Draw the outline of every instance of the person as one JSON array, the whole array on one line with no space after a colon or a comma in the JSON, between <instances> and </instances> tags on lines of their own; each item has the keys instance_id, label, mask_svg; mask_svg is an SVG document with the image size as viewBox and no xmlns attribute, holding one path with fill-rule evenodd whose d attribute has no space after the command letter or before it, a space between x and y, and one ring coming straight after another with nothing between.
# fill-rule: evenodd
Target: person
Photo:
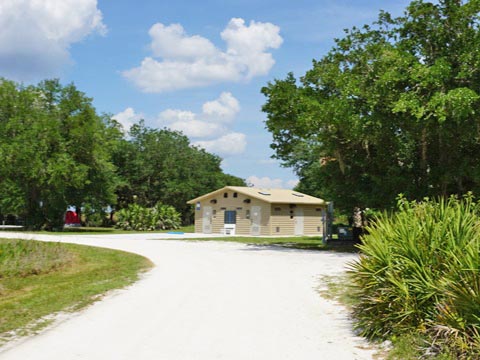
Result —
<instances>
[{"instance_id":1,"label":"person","mask_svg":"<svg viewBox=\"0 0 480 360\"><path fill-rule=\"evenodd\" d=\"M359 207L355 207L353 213L352 226L353 224L352 237L354 242L356 243L360 243L360 238L362 234L363 224L362 213Z\"/></svg>"}]
</instances>

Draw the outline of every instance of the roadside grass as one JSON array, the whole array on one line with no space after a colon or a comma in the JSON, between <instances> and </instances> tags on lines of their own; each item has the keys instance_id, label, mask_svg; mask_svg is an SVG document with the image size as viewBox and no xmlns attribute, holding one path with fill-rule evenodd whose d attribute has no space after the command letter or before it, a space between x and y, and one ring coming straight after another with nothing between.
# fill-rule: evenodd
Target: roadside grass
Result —
<instances>
[{"instance_id":1,"label":"roadside grass","mask_svg":"<svg viewBox=\"0 0 480 360\"><path fill-rule=\"evenodd\" d=\"M18 335L22 336L35 332L52 322L47 316L62 311L76 311L96 301L107 291L127 286L139 278L139 274L149 269L152 265L148 259L138 255L120 251L72 244L48 243L26 240L0 239L0 252L2 263L0 270L0 345Z\"/></svg>"},{"instance_id":2,"label":"roadside grass","mask_svg":"<svg viewBox=\"0 0 480 360\"><path fill-rule=\"evenodd\" d=\"M354 253L358 252L358 250L354 244L348 244L342 243L336 244L334 240L328 244L324 244L321 237L315 236L276 237L259 237L237 236L226 236L224 237L200 238L186 238L181 240L190 241L221 241L232 242L263 246L279 246L287 248L309 250L345 252Z\"/></svg>"},{"instance_id":3,"label":"roadside grass","mask_svg":"<svg viewBox=\"0 0 480 360\"><path fill-rule=\"evenodd\" d=\"M38 234L61 235L90 235L113 234L136 234L149 233L153 234L158 233L179 232L188 233L194 233L194 225L189 225L187 226L183 226L178 229L174 230L166 230L144 231L132 231L106 227L66 227L60 231L24 231L16 229L14 230L3 230L6 231L19 231L27 233Z\"/></svg>"},{"instance_id":4,"label":"roadside grass","mask_svg":"<svg viewBox=\"0 0 480 360\"><path fill-rule=\"evenodd\" d=\"M336 301L348 308L350 311L354 305L358 303L358 298L354 295L356 290L351 281L349 281L349 276L344 274L339 276L323 276L321 279L320 277L321 285L318 290L319 293L323 298Z\"/></svg>"}]
</instances>

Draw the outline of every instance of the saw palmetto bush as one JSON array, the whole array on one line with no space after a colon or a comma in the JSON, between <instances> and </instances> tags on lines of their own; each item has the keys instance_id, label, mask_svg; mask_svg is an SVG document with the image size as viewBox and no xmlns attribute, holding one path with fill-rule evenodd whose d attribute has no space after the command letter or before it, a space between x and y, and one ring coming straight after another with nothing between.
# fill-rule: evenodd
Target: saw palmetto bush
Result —
<instances>
[{"instance_id":1,"label":"saw palmetto bush","mask_svg":"<svg viewBox=\"0 0 480 360\"><path fill-rule=\"evenodd\" d=\"M181 215L171 206L158 203L152 208L146 208L136 204L131 204L126 208L119 210L117 214L118 220L115 227L125 230L150 231L159 230L179 229L181 223Z\"/></svg>"},{"instance_id":2,"label":"saw palmetto bush","mask_svg":"<svg viewBox=\"0 0 480 360\"><path fill-rule=\"evenodd\" d=\"M358 303L353 310L358 329L366 336L373 338L381 338L413 332L419 332L428 337L435 348L447 349L457 357L471 357L480 356L480 235L479 206L473 200L471 195L462 199L450 198L436 201L427 199L421 203L407 201L400 197L398 211L392 214L385 213L378 216L367 230L368 234L363 237L360 260L352 264L351 275L357 289Z\"/></svg>"}]
</instances>

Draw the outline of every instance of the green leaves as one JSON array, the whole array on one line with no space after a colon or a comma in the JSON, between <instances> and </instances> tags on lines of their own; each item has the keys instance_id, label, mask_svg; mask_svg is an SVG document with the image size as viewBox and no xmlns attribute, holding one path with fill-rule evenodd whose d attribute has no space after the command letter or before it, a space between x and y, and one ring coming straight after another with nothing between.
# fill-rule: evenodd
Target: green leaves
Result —
<instances>
[{"instance_id":1,"label":"green leaves","mask_svg":"<svg viewBox=\"0 0 480 360\"><path fill-rule=\"evenodd\" d=\"M476 1L442 1L435 3L413 0L402 17L395 19L382 12L376 25L348 30L344 38L336 40L336 46L321 59L313 61L313 67L297 80L291 73L283 80L276 80L261 90L267 99L263 109L267 116L266 126L273 136L272 149L285 166L293 167L300 178L299 189L335 202L337 208L349 213L354 206L389 209L394 205L396 196L401 190L411 199L421 199L425 196L445 196L480 190L480 166L477 155L480 151L479 129L480 125L480 37L480 3Z\"/></svg>"},{"instance_id":2,"label":"green leaves","mask_svg":"<svg viewBox=\"0 0 480 360\"><path fill-rule=\"evenodd\" d=\"M122 139L114 151L113 158L122 182L117 191L119 202L118 207L123 208L136 201L140 205L146 207L153 207L158 202L170 205L182 213L184 221L189 222L192 214L191 206L186 203L189 200L227 185L245 185L243 180L233 176L224 174L220 167L221 159L217 156L192 146L187 137L180 133L166 129L151 129L140 123L132 128L129 140Z\"/></svg>"},{"instance_id":3,"label":"green leaves","mask_svg":"<svg viewBox=\"0 0 480 360\"><path fill-rule=\"evenodd\" d=\"M116 227L125 230L149 231L158 230L178 229L181 224L181 215L171 206L165 205L158 203L152 208L146 208L136 204L131 204L126 208L120 210L117 214L118 219Z\"/></svg>"},{"instance_id":4,"label":"green leaves","mask_svg":"<svg viewBox=\"0 0 480 360\"><path fill-rule=\"evenodd\" d=\"M401 197L398 211L392 214L382 213L367 230L368 234L363 237L362 254L360 260L352 265L351 276L358 289L359 302L354 311L359 327L365 335L372 337L385 337L416 331L431 335L433 341L451 349L458 358L467 354L473 357L480 355L477 336L480 331L480 220L480 205L473 202L473 198L469 195L460 201L453 197L436 201L425 199L422 203L410 202ZM443 329L441 339L436 339L439 329Z\"/></svg>"},{"instance_id":5,"label":"green leaves","mask_svg":"<svg viewBox=\"0 0 480 360\"><path fill-rule=\"evenodd\" d=\"M5 80L0 80L0 153L3 159L0 171L0 213L5 214L11 213L24 217L28 227L62 228L63 224L63 217L68 204L80 206L88 202L100 208L115 201L113 190L116 178L108 150L107 125L96 113L90 99L76 89L74 85L61 86L57 80L44 81L37 86L24 87Z\"/></svg>"}]
</instances>

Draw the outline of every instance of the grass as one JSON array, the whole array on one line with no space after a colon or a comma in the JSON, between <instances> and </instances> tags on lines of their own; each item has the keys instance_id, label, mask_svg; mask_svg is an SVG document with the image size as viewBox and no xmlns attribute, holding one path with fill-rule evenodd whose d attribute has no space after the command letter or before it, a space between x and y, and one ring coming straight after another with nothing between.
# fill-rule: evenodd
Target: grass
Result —
<instances>
[{"instance_id":1,"label":"grass","mask_svg":"<svg viewBox=\"0 0 480 360\"><path fill-rule=\"evenodd\" d=\"M14 240L0 239L0 260L8 259L8 266L3 260L0 275L0 345L16 334L23 335L34 332L51 322L46 316L60 311L74 311L84 307L99 299L100 295L112 289L125 287L138 279L140 272L145 271L153 265L149 260L141 256L120 251L72 244L46 243L28 240ZM26 255L31 261L18 261ZM51 255L56 253L57 257Z\"/></svg>"},{"instance_id":2,"label":"grass","mask_svg":"<svg viewBox=\"0 0 480 360\"><path fill-rule=\"evenodd\" d=\"M183 226L178 229L174 230L166 230L144 231L131 231L118 229L114 228L100 227L67 227L60 231L51 232L49 231L24 231L27 233L39 234L60 235L90 235L113 234L125 234L148 233L165 233L173 231L175 232L194 233L194 225L189 225L187 226ZM17 229L16 229L12 231L22 231Z\"/></svg>"},{"instance_id":3,"label":"grass","mask_svg":"<svg viewBox=\"0 0 480 360\"><path fill-rule=\"evenodd\" d=\"M349 279L348 275L342 275L340 276L325 276L321 278L322 286L318 291L322 297L327 299L336 301L347 307L350 310L358 301L357 297L354 296L355 288Z\"/></svg>"},{"instance_id":4,"label":"grass","mask_svg":"<svg viewBox=\"0 0 480 360\"><path fill-rule=\"evenodd\" d=\"M353 245L335 244L335 240L327 245L323 243L322 238L317 236L310 237L308 236L282 237L258 237L236 236L226 236L224 237L200 238L187 238L182 240L191 241L221 241L243 243L245 244L267 246L278 246L295 249L297 249L327 251L344 252L358 252L357 248Z\"/></svg>"}]
</instances>

